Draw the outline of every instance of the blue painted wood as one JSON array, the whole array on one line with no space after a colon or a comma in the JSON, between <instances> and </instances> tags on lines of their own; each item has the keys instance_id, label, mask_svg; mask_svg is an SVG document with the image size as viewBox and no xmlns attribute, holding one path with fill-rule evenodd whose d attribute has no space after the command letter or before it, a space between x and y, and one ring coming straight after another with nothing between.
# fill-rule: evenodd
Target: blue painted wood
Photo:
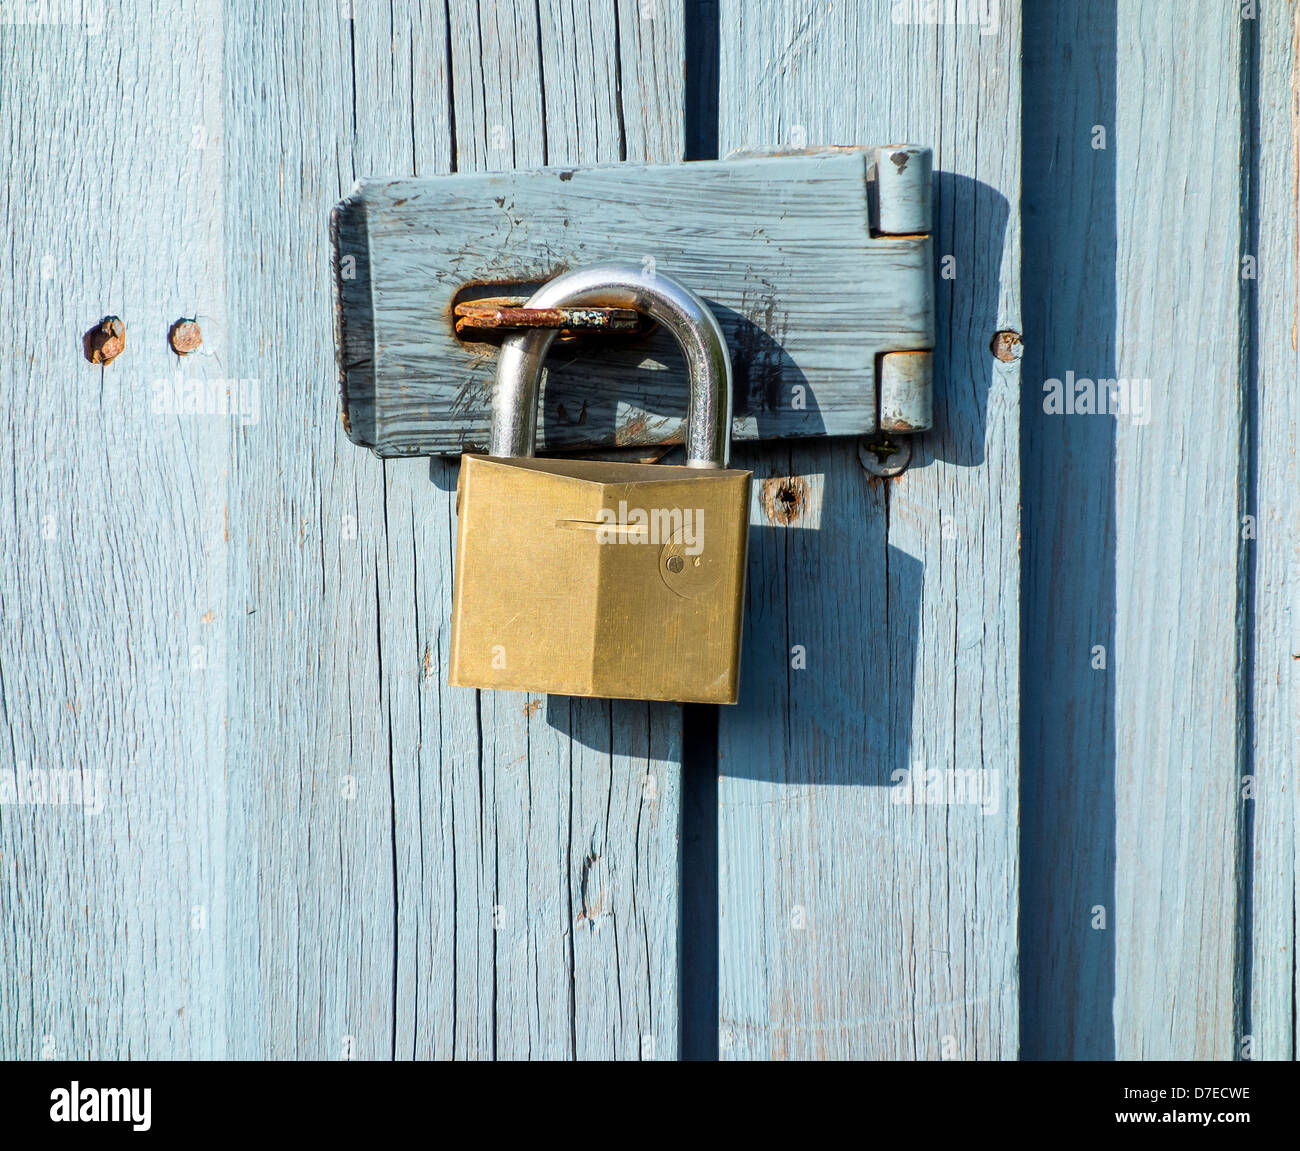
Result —
<instances>
[{"instance_id":1,"label":"blue painted wood","mask_svg":"<svg viewBox=\"0 0 1300 1151\"><path fill-rule=\"evenodd\" d=\"M0 361L7 458L0 482L0 792L23 771L24 801L0 803L0 1054L12 1057L673 1057L677 1051L681 714L675 708L456 693L443 687L455 465L376 460L344 439L333 395L326 212L360 174L678 158L682 150L681 7L624 0L588 22L580 5L391 4L211 4L132 0L94 30L54 25L0 25L0 149L9 158L3 216L11 272L0 283L14 354ZM896 25L884 3L828 6L789 0L774 11L731 3L724 14L723 147L907 137L936 145L938 257L954 256L957 279L940 282L937 429L899 482L867 481L852 444L758 451L745 703L721 718L720 1043L724 1056L1015 1056L1018 972L1024 972L1025 1053L1295 1057L1297 641L1295 80L1295 6L1266 5L1256 34L1217 4L1161 16L1132 0L1042 29L1080 57L1057 71L1061 203L1029 251L1062 274L1045 284L1030 404L1050 370L1152 379L1150 424L1030 421L1027 614L1017 619L1017 366L988 359L989 335L1017 325L1017 156L1004 127L1017 121L1018 23L1004 4L997 29ZM890 802L896 772L915 765L1001 770L998 808ZM1016 701L1021 623L1026 644L1026 907L1017 950ZM161 385L176 378L257 381L234 416ZM126 353L103 369L82 359L81 334L108 312L126 321ZM73 769L91 802L31 803L35 775ZM164 343L171 322L194 314L205 332L202 351L180 362ZM1112 885L1104 943L1091 928L1094 881ZM1108 58L1112 19L1119 58L1113 93L1083 57ZM1095 637L1107 648L1107 688L1086 687ZM1100 156L1065 128L1111 126ZM1259 256L1255 288L1238 278L1240 254Z\"/></svg>"},{"instance_id":2,"label":"blue painted wood","mask_svg":"<svg viewBox=\"0 0 1300 1151\"><path fill-rule=\"evenodd\" d=\"M1294 1057L1295 943L1294 763L1297 734L1294 610L1297 532L1294 492L1295 265L1294 130L1296 43L1295 6L1260 7L1261 20L1209 4L1187 6L1172 20L1125 1L1041 13L1026 39L1048 48L1029 93L1027 250L1038 254L1026 364L1026 585L1023 743L1026 775L1024 872L1025 1054L1035 1057L1216 1059ZM1142 410L1060 413L1042 389L1064 380L1120 379ZM1204 167L1197 154L1229 158Z\"/></svg>"},{"instance_id":3,"label":"blue painted wood","mask_svg":"<svg viewBox=\"0 0 1300 1151\"><path fill-rule=\"evenodd\" d=\"M238 797L242 842L259 844L258 858L295 862L240 872L241 994L231 1008L245 1022L238 1051L334 1055L347 1044L356 1057L670 1058L675 1054L679 711L640 704L572 705L566 700L452 690L445 686L455 465L414 461L382 463L344 441L329 380L328 209L357 176L563 162L593 149L602 160L621 156L618 121L640 122L648 159L670 158L677 130L653 120L658 105L620 110L617 75L633 90L679 49L668 5L661 24L644 29L632 6L606 10L577 37L569 8L515 8L454 4L406 5L391 13L359 5L346 28L321 6L293 18L322 39L301 55L285 53L283 36L244 11L234 65L250 84L236 99L249 144L240 157L237 233L268 237L238 251L244 355L267 378L319 381L307 431L295 406L278 406L273 434L245 444L235 469L238 576L257 612L236 619L234 646L241 666L262 670L239 685L231 712L245 720L234 756L245 767ZM264 173L284 168L295 190L283 199ZM264 125L295 125L287 147ZM285 283L306 284L286 315ZM280 69L289 76L283 85L255 81ZM273 732L252 720L270 714L282 717ZM290 939L290 958L269 942ZM356 795L338 799L349 777Z\"/></svg>"},{"instance_id":4,"label":"blue painted wood","mask_svg":"<svg viewBox=\"0 0 1300 1151\"><path fill-rule=\"evenodd\" d=\"M1300 185L1300 157L1296 145L1300 106L1300 8L1270 4L1262 8L1251 59L1257 76L1254 163L1247 171L1256 189L1256 231L1246 237L1246 254L1256 256L1258 278L1250 295L1257 327L1247 333L1258 353L1252 362L1254 401L1250 422L1257 446L1252 469L1253 501L1245 511L1255 517L1257 539L1248 545L1254 661L1244 764L1254 783L1253 807L1245 806L1245 856L1250 886L1243 917L1250 933L1248 962L1250 1056L1259 1059L1297 1059L1296 1010L1300 995L1300 974L1295 961L1300 904L1300 576L1300 396L1295 385L1300 376L1300 213L1295 189Z\"/></svg>"},{"instance_id":5,"label":"blue painted wood","mask_svg":"<svg viewBox=\"0 0 1300 1151\"><path fill-rule=\"evenodd\" d=\"M610 3L589 19L582 6L303 0L270 11L253 0L191 6L140 0L108 20L92 43L81 29L0 25L7 115L0 134L26 175L5 200L15 269L0 288L22 355L5 359L0 377L15 465L4 469L0 587L0 769L74 767L103 773L103 813L31 805L0 808L0 963L16 976L0 985L0 1052L9 1056L326 1058L523 1057L671 1058L676 1054L679 708L453 692L445 687L455 465L382 461L348 443L339 426L331 340L328 210L363 171L410 174L523 163L676 159L681 151L680 6ZM246 380L257 408L234 416L152 409L154 382L177 375ZM81 334L109 311L127 321L127 352L102 370L82 361ZM201 354L179 363L165 343L171 321L197 313L206 336Z\"/></svg>"},{"instance_id":6,"label":"blue painted wood","mask_svg":"<svg viewBox=\"0 0 1300 1151\"><path fill-rule=\"evenodd\" d=\"M852 443L737 453L756 474L742 703L719 718L720 1051L723 1058L1014 1058L1017 1052L1018 371L990 356L990 337L1000 328L1019 329L1018 152L1001 126L1019 119L1019 5L1003 5L995 35L980 36L978 29L896 24L888 2L841 5L790 0L762 9L736 2L723 3L720 126L723 148L853 143L862 139L907 138L935 147L936 257L955 259L956 279L939 282L935 430L919 440L911 469L890 483L867 477ZM899 803L898 784L913 770L963 774L987 803Z\"/></svg>"},{"instance_id":7,"label":"blue painted wood","mask_svg":"<svg viewBox=\"0 0 1300 1151\"><path fill-rule=\"evenodd\" d=\"M1232 1058L1235 1052L1233 1006L1237 959L1238 669L1243 659L1238 614L1240 566L1240 433L1244 387L1240 374L1238 231L1235 223L1240 193L1240 24L1237 11L1194 4L1175 17L1125 0L1120 5L1115 150L1117 203L1125 207L1116 250L1116 376L1150 383L1149 421L1115 419L1116 643L1109 664L1115 679L1116 782L1115 947L1115 1054L1117 1058ZM1231 163L1203 166L1193 154L1231 156ZM1185 263L1156 256L1171 251L1194 253ZM1188 404L1187 381L1195 379L1199 403Z\"/></svg>"},{"instance_id":8,"label":"blue painted wood","mask_svg":"<svg viewBox=\"0 0 1300 1151\"><path fill-rule=\"evenodd\" d=\"M9 346L0 363L4 466L0 470L0 759L0 1054L7 1058L101 1059L211 1057L225 1052L228 955L225 931L226 689L231 674L224 624L231 606L223 522L232 420L200 404L201 388L177 394L175 378L206 384L239 374L223 336L222 24L215 7L136 0L94 22L0 25L0 150L5 156L2 203L6 272L0 282ZM108 366L94 367L83 358L82 334L109 312L125 322L126 350ZM165 342L172 321L197 314L208 339L200 353L180 363ZM66 789L50 790L60 772L73 773Z\"/></svg>"}]
</instances>

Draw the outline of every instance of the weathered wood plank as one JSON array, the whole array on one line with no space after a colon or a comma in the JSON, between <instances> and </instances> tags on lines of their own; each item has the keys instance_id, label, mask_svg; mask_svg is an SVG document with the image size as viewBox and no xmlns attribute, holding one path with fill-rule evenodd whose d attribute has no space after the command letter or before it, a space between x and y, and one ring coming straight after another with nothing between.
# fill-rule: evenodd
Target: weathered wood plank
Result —
<instances>
[{"instance_id":1,"label":"weathered wood plank","mask_svg":"<svg viewBox=\"0 0 1300 1151\"><path fill-rule=\"evenodd\" d=\"M1115 1057L1121 1059L1225 1059L1234 1056L1234 975L1236 963L1239 660L1238 590L1242 477L1238 467L1243 384L1239 367L1239 11L1210 3L1158 11L1138 0L1120 0L1116 120L1108 145L1116 150L1116 196L1122 212L1117 235L1115 373L1133 397L1150 391L1144 418L1095 416L1115 421L1115 549L1117 578L1114 652L1107 653L1108 675L1115 676L1115 908ZM1206 156L1226 157L1228 162L1204 164Z\"/></svg>"},{"instance_id":2,"label":"weathered wood plank","mask_svg":"<svg viewBox=\"0 0 1300 1151\"><path fill-rule=\"evenodd\" d=\"M930 183L923 155L910 164L883 163L889 174L870 202L867 175L878 168L874 148L803 156L746 158L710 163L599 166L363 182L340 206L337 216L340 273L341 373L349 435L385 456L487 450L495 345L461 338L452 329L453 306L468 287L494 295L529 295L524 285L600 260L622 259L674 276L703 294L718 316L733 352L736 391L733 428L736 439L857 434L876 429L877 356L934 347L932 248L912 214L918 178ZM664 443L680 438L686 399L678 350L666 331L638 339L608 340L558 354L544 386L537 433L542 448ZM880 219L902 235L873 234Z\"/></svg>"},{"instance_id":3,"label":"weathered wood plank","mask_svg":"<svg viewBox=\"0 0 1300 1151\"><path fill-rule=\"evenodd\" d=\"M990 35L976 27L894 24L888 1L844 6L793 0L762 9L732 1L722 4L722 149L907 139L936 149L936 257L954 256L957 278L939 285L934 431L921 438L910 470L894 483L868 480L852 443L737 453L757 473L742 703L720 720L720 1046L723 1057L1015 1058L1017 1046L1018 365L993 362L988 345L997 328L1018 329L1019 150L1005 142L1019 115L1019 5L1005 5ZM978 803L900 804L897 781L911 769L960 772Z\"/></svg>"},{"instance_id":4,"label":"weathered wood plank","mask_svg":"<svg viewBox=\"0 0 1300 1151\"><path fill-rule=\"evenodd\" d=\"M289 13L288 24L312 29L303 50L248 8L239 10L240 44L228 54L248 85L233 97L247 145L238 158L239 207L230 231L265 238L245 246L231 280L239 286L244 358L265 378L314 381L306 428L299 405L278 404L271 435L241 444L231 504L237 579L249 587L249 614L236 620L238 660L260 672L238 688L231 710L243 780L234 798L241 842L255 844L254 862L239 872L238 929L240 1052L336 1056L344 1043L355 1057L670 1057L675 1053L679 711L640 704L584 704L445 688L455 465L415 460L382 463L346 442L337 423L328 368L330 326L324 224L329 206L356 177L538 163L590 147L611 160L628 146L620 135L617 72L641 85L681 44L670 34L634 26L635 7L537 12L536 5L357 5L349 21L324 3ZM599 140L580 142L547 107L568 86L581 95ZM282 195L265 173L279 171L293 192ZM320 672L302 678L303 653ZM285 309L284 284L300 285Z\"/></svg>"},{"instance_id":5,"label":"weathered wood plank","mask_svg":"<svg viewBox=\"0 0 1300 1151\"><path fill-rule=\"evenodd\" d=\"M492 994L480 1001L499 1058L673 1058L676 1048L677 831L679 826L680 708L440 689L452 708L475 708L481 735L476 767L483 785L478 829L468 816L455 827L457 935L465 933L493 955ZM677 126L652 122L653 107L632 111L618 77L634 92L681 54L676 6L661 5L653 29L634 5L480 5L454 2L449 9L457 170L573 162L579 154L597 160L675 158L681 148ZM447 514L454 515L453 466L407 460L384 465L390 476L414 476L412 506L419 508L421 474L447 486ZM450 582L440 592L434 674L445 684ZM482 865L486 898L476 904L459 894ZM631 153L625 125L639 119L641 141L665 151ZM452 803L465 805L477 794L471 778L453 784ZM659 97L680 108L680 87ZM436 857L424 861L423 874L435 877ZM478 43L501 48L479 56ZM422 1015L429 988L419 995Z\"/></svg>"},{"instance_id":6,"label":"weathered wood plank","mask_svg":"<svg viewBox=\"0 0 1300 1151\"><path fill-rule=\"evenodd\" d=\"M399 121L390 111L382 125L360 120L365 97L381 81L398 97L409 55L360 53L348 6L324 0L302 0L270 9L256 0L226 3L226 248L231 330L226 363L263 385L263 419L236 438L231 465L228 521L231 572L228 791L230 954L229 1053L236 1058L388 1059L394 1044L396 770L382 677L398 655L382 651L380 581L387 554L382 474L356 455L338 431L331 377L329 251L324 227L331 195L350 182L356 137L391 146ZM372 6L356 5L359 21L373 16Z\"/></svg>"},{"instance_id":7,"label":"weathered wood plank","mask_svg":"<svg viewBox=\"0 0 1300 1151\"><path fill-rule=\"evenodd\" d=\"M1035 413L1026 421L1027 571L1025 700L1026 806L1026 1053L1047 1057L1194 1058L1293 1056L1295 866L1293 768L1297 743L1292 605L1297 537L1294 501L1295 144L1295 7L1260 8L1262 48L1254 56L1254 16L1197 4L1177 23L1135 21L1138 5L1057 9L1033 40L1054 40L1058 59L1044 61L1039 109L1055 100L1054 138L1025 137L1042 179L1026 242L1042 259L1044 348L1027 358L1031 396L1046 377L1132 380L1152 394L1139 418ZM1233 157L1214 174L1192 162L1189 152ZM1129 29L1115 77L1117 28ZM1198 403L1187 403L1188 379L1196 379ZM1259 259L1259 281L1239 262ZM1109 134L1099 147L1093 123Z\"/></svg>"},{"instance_id":8,"label":"weathered wood plank","mask_svg":"<svg viewBox=\"0 0 1300 1151\"><path fill-rule=\"evenodd\" d=\"M1300 5L1274 3L1260 6L1258 33L1258 164L1251 174L1256 181L1259 224L1253 253L1259 265L1254 297L1257 313L1255 381L1257 400L1253 423L1258 443L1254 508L1259 537L1253 544L1253 725L1249 767L1255 781L1252 835L1250 1008L1251 1058L1296 1059L1296 1009L1300 994L1296 962L1298 902L1300 887L1300 794L1300 559L1300 467L1296 464L1300 445L1300 355L1297 350L1300 321L1300 74Z\"/></svg>"},{"instance_id":9,"label":"weathered wood plank","mask_svg":"<svg viewBox=\"0 0 1300 1151\"><path fill-rule=\"evenodd\" d=\"M221 5L137 0L117 6L61 6L90 22L58 23L59 5L46 10L44 23L0 25L0 154L5 157L0 205L6 254L0 297L9 342L0 362L4 455L0 486L0 790L21 772L26 786L0 807L0 1053L6 1058L203 1058L225 1052L224 817L227 574L222 522L229 443L242 419L222 414L174 380L212 383L238 374L223 337ZM83 359L82 334L108 312L122 317L127 348L115 362L98 368ZM85 805L36 803L31 774L66 771L89 783ZM197 314L206 336L202 351L181 362L166 345L171 322Z\"/></svg>"}]
</instances>

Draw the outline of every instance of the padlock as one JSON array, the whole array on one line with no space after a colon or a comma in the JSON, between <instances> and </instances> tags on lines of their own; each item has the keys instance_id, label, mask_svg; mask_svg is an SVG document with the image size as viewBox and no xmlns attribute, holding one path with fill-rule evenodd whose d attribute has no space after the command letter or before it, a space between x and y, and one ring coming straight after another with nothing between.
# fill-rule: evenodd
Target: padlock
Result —
<instances>
[{"instance_id":1,"label":"padlock","mask_svg":"<svg viewBox=\"0 0 1300 1151\"><path fill-rule=\"evenodd\" d=\"M690 381L684 466L535 458L537 394L542 366L555 331L534 329L510 336L502 344L494 393L490 453L463 455L457 491L458 520L449 679L450 685L578 696L734 704L738 691L751 472L730 469L731 365L723 333L708 306L685 286L640 266L610 263L573 271L549 281L526 302L529 308L590 304L637 308L671 331L685 355Z\"/></svg>"}]
</instances>

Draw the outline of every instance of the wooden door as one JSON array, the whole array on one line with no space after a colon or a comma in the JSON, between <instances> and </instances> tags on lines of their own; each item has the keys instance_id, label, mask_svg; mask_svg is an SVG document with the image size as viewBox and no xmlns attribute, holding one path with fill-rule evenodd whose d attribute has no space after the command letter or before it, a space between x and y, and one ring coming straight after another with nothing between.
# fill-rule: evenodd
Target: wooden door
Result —
<instances>
[{"instance_id":1,"label":"wooden door","mask_svg":"<svg viewBox=\"0 0 1300 1151\"><path fill-rule=\"evenodd\" d=\"M1293 1057L1300 541L1295 494L1297 4L1274 0L1252 15L1200 0L1171 15L1135 0L1037 5L951 5L947 17L899 0L287 0L123 0L0 25L7 350L1 359L0 773L0 967L0 1054L12 1058L742 1058ZM733 151L905 140L934 148L938 307L936 425L897 480L871 477L851 440L744 446L736 458L755 472L742 702L724 711L450 689L446 687L456 462L379 459L351 445L338 423L327 215L358 177L709 157ZM1150 380L1151 421L1047 412L1042 385L1065 372ZM125 352L91 365L82 337L106 315L125 324ZM167 332L192 317L203 331L199 351L178 357Z\"/></svg>"},{"instance_id":2,"label":"wooden door","mask_svg":"<svg viewBox=\"0 0 1300 1151\"><path fill-rule=\"evenodd\" d=\"M798 444L743 453L756 475L744 699L719 719L718 848L719 1049L721 1057L1014 1058L1017 1050L1018 534L1018 367L989 354L996 330L1019 331L1019 152L995 132L974 132L976 122L1014 126L1019 116L1019 18L1013 5L994 35L967 24L940 34L927 22L895 23L892 5L755 5L722 4L719 133L722 150L785 143L914 138L934 147L936 255L950 277L938 282L936 428L920 440L910 468L897 480L872 479L852 442ZM955 769L988 790L988 804L899 804L899 794L924 798L937 790L900 787L904 773L947 781Z\"/></svg>"}]
</instances>

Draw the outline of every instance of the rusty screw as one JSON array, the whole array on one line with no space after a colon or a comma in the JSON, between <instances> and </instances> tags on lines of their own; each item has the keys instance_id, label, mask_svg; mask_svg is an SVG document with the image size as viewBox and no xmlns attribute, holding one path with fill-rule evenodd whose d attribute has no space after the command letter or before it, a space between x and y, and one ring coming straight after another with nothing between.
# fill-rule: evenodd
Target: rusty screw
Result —
<instances>
[{"instance_id":1,"label":"rusty screw","mask_svg":"<svg viewBox=\"0 0 1300 1151\"><path fill-rule=\"evenodd\" d=\"M125 348L125 327L122 320L115 316L107 316L83 335L83 349L85 357L91 364L104 365L111 363Z\"/></svg>"},{"instance_id":2,"label":"rusty screw","mask_svg":"<svg viewBox=\"0 0 1300 1151\"><path fill-rule=\"evenodd\" d=\"M990 349L995 358L1002 362L1013 362L1020 359L1023 353L1023 345L1021 333L1009 330L1002 330L995 333L990 344Z\"/></svg>"},{"instance_id":3,"label":"rusty screw","mask_svg":"<svg viewBox=\"0 0 1300 1151\"><path fill-rule=\"evenodd\" d=\"M874 439L861 439L858 444L858 453L861 464L870 475L887 478L899 475L908 467L912 453L910 440L906 438L881 435Z\"/></svg>"},{"instance_id":4,"label":"rusty screw","mask_svg":"<svg viewBox=\"0 0 1300 1151\"><path fill-rule=\"evenodd\" d=\"M202 342L202 331L194 318L182 318L173 323L168 333L168 341L173 351L180 356L189 355L198 349Z\"/></svg>"}]
</instances>

